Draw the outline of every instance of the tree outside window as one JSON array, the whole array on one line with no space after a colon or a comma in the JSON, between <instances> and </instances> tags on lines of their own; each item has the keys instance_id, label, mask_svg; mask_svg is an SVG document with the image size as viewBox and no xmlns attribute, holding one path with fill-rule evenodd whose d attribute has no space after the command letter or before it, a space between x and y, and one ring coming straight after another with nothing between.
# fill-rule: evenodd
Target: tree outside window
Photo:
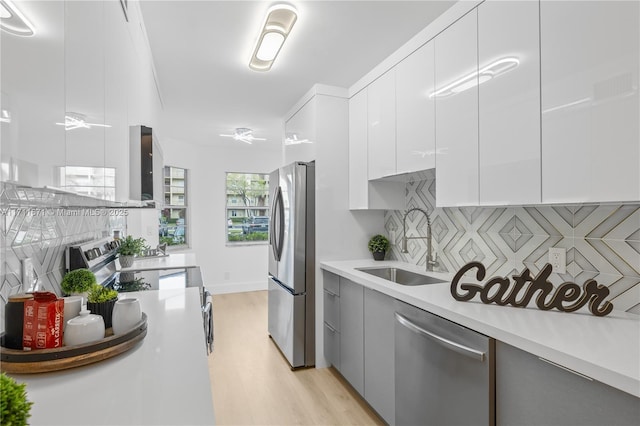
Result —
<instances>
[{"instance_id":1,"label":"tree outside window","mask_svg":"<svg viewBox=\"0 0 640 426\"><path fill-rule=\"evenodd\" d=\"M227 241L231 243L254 242L268 242L269 228L269 174L243 173L235 173L229 172L226 176Z\"/></svg>"}]
</instances>

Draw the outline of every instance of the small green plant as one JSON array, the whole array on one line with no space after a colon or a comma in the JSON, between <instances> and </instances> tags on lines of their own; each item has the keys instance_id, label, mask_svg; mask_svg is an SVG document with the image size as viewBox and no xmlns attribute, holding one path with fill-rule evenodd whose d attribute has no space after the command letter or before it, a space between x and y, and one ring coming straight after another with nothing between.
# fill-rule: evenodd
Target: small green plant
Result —
<instances>
[{"instance_id":1,"label":"small green plant","mask_svg":"<svg viewBox=\"0 0 640 426\"><path fill-rule=\"evenodd\" d=\"M4 373L0 373L0 424L9 426L12 425L19 426L27 424L27 420L30 416L30 410L33 403L26 399L26 383L18 383Z\"/></svg>"},{"instance_id":2,"label":"small green plant","mask_svg":"<svg viewBox=\"0 0 640 426\"><path fill-rule=\"evenodd\" d=\"M128 236L121 240L120 246L118 247L117 252L122 256L131 256L140 255L146 247L146 240L143 238L133 238L130 234Z\"/></svg>"},{"instance_id":3,"label":"small green plant","mask_svg":"<svg viewBox=\"0 0 640 426\"><path fill-rule=\"evenodd\" d=\"M117 290L109 289L98 284L93 285L88 293L88 303L101 303L106 302L117 299L118 295Z\"/></svg>"},{"instance_id":4,"label":"small green plant","mask_svg":"<svg viewBox=\"0 0 640 426\"><path fill-rule=\"evenodd\" d=\"M388 249L390 244L388 239L384 236L379 234L374 236L370 239L368 243L368 248L371 253L377 252L386 252Z\"/></svg>"},{"instance_id":5,"label":"small green plant","mask_svg":"<svg viewBox=\"0 0 640 426\"><path fill-rule=\"evenodd\" d=\"M88 291L91 287L97 283L94 273L87 269L77 269L67 273L63 278L61 285L61 289L65 294L78 293L82 293Z\"/></svg>"}]
</instances>

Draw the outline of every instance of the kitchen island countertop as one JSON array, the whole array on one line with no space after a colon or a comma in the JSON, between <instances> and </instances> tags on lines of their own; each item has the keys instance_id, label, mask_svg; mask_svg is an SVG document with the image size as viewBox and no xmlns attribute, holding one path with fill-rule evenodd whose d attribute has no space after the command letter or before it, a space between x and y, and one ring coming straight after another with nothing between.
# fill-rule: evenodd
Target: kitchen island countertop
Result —
<instances>
[{"instance_id":1,"label":"kitchen island countertop","mask_svg":"<svg viewBox=\"0 0 640 426\"><path fill-rule=\"evenodd\" d=\"M327 261L321 263L321 268L346 278L365 287L378 291L501 341L566 367L640 398L640 319L638 315L615 311L604 317L595 317L585 309L572 313L553 311L542 311L533 307L533 303L527 308L483 304L477 295L473 301L463 302L455 300L450 293L450 285L453 274L429 272L412 264L396 261L376 261L366 259L347 261ZM398 267L442 279L445 283L416 286L403 286L355 269L365 267Z\"/></svg>"},{"instance_id":2,"label":"kitchen island countertop","mask_svg":"<svg viewBox=\"0 0 640 426\"><path fill-rule=\"evenodd\" d=\"M85 366L61 371L39 374L10 374L19 382L26 382L28 399L33 402L29 424L35 425L214 425L214 414L203 328L199 288L188 288L126 293L119 297L139 298L142 310L146 314L148 327L146 337L129 351L109 359Z\"/></svg>"}]
</instances>

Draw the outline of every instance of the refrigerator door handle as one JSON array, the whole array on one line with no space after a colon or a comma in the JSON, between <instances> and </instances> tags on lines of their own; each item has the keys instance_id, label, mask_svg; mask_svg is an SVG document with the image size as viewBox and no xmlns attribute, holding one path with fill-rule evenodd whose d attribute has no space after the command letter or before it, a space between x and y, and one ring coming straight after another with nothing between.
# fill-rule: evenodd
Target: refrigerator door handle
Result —
<instances>
[{"instance_id":1,"label":"refrigerator door handle","mask_svg":"<svg viewBox=\"0 0 640 426\"><path fill-rule=\"evenodd\" d=\"M284 230L285 223L284 222L284 213L285 215L283 196L281 187L278 187L276 199L276 206L278 211L276 216L278 220L277 233L274 247L276 251L274 254L277 261L281 260L283 248Z\"/></svg>"}]
</instances>

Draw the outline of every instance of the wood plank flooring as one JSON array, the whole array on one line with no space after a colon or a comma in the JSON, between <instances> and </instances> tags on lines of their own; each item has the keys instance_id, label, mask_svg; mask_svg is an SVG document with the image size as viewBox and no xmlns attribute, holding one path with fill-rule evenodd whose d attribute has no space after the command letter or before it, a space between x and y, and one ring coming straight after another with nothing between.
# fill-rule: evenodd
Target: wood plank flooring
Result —
<instances>
[{"instance_id":1,"label":"wood plank flooring","mask_svg":"<svg viewBox=\"0 0 640 426\"><path fill-rule=\"evenodd\" d=\"M293 371L267 334L267 291L242 293L218 295L213 296L215 343L214 351L209 357L209 373L211 378L216 425L384 425L383 421L357 394L333 368L317 369L313 368Z\"/></svg>"}]
</instances>

